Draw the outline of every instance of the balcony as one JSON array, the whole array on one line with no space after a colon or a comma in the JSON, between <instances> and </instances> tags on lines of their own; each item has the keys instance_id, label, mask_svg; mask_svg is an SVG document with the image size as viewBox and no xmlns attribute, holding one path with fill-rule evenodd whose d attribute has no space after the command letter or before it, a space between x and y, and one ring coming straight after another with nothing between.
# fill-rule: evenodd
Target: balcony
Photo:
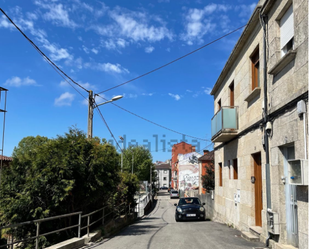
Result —
<instances>
[{"instance_id":1,"label":"balcony","mask_svg":"<svg viewBox=\"0 0 309 249\"><path fill-rule=\"evenodd\" d=\"M215 115L212 119L211 122L211 128L212 142L225 142L230 140L235 137L238 133L238 108L236 107L222 107Z\"/></svg>"}]
</instances>

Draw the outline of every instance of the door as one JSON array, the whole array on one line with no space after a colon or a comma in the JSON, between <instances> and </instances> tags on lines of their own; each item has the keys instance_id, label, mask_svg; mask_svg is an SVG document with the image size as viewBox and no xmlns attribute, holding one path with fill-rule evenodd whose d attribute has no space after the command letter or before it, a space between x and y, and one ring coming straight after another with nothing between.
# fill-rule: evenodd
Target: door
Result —
<instances>
[{"instance_id":1,"label":"door","mask_svg":"<svg viewBox=\"0 0 309 249\"><path fill-rule=\"evenodd\" d=\"M263 208L262 195L262 179L261 160L261 154L259 153L253 155L254 167L254 174L255 180L254 184L255 192L255 220L256 226L262 226L262 217L261 212Z\"/></svg>"},{"instance_id":2,"label":"door","mask_svg":"<svg viewBox=\"0 0 309 249\"><path fill-rule=\"evenodd\" d=\"M283 148L284 162L284 172L286 181L285 188L286 210L286 222L287 240L288 244L298 247L298 221L297 206L296 191L296 187L295 185L291 185L289 184L288 175L288 160L291 159L295 159L295 151L294 146L289 146L291 147L285 147Z\"/></svg>"}]
</instances>

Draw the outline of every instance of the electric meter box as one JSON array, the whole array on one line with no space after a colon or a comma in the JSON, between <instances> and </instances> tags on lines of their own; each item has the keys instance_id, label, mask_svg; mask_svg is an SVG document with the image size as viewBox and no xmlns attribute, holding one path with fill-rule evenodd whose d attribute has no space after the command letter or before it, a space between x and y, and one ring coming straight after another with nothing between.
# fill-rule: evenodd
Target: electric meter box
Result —
<instances>
[{"instance_id":1,"label":"electric meter box","mask_svg":"<svg viewBox=\"0 0 309 249\"><path fill-rule=\"evenodd\" d=\"M278 235L280 234L279 229L279 225L280 225L279 221L279 217L278 213L273 212L269 210L267 212L267 227L269 232L273 234Z\"/></svg>"},{"instance_id":2,"label":"electric meter box","mask_svg":"<svg viewBox=\"0 0 309 249\"><path fill-rule=\"evenodd\" d=\"M292 159L294 160L288 160L289 166L289 184L296 185L308 185L308 160L296 159Z\"/></svg>"}]
</instances>

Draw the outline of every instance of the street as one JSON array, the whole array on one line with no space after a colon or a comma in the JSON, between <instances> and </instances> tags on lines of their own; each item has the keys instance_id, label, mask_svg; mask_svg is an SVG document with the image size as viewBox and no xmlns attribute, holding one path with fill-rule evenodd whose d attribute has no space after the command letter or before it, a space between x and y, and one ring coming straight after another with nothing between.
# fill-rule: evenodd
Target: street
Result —
<instances>
[{"instance_id":1,"label":"street","mask_svg":"<svg viewBox=\"0 0 309 249\"><path fill-rule=\"evenodd\" d=\"M103 248L114 249L122 249L126 248L135 249L153 249L162 248L166 249L173 248L181 249L184 248L188 249L203 248L216 248L214 249L229 248L237 249L244 248L263 248L264 244L255 242L249 242L240 237L240 231L227 227L226 225L210 221L196 221L176 222L174 216L175 208L174 203L178 203L178 199L170 199L167 190L161 190L158 195L158 199L156 207L154 209L148 216L124 229L114 237L106 239L87 248L94 248L99 249Z\"/></svg>"}]
</instances>

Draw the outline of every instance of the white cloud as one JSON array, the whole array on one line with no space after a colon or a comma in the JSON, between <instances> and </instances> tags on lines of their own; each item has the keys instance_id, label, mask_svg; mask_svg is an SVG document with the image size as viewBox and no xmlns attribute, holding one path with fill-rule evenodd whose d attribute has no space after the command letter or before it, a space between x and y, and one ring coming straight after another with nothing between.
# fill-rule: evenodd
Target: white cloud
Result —
<instances>
[{"instance_id":1,"label":"white cloud","mask_svg":"<svg viewBox=\"0 0 309 249\"><path fill-rule=\"evenodd\" d=\"M114 64L107 62L109 63L100 63L95 66L95 69L109 73L129 73L129 70L123 67L120 64L116 63L118 64Z\"/></svg>"},{"instance_id":2,"label":"white cloud","mask_svg":"<svg viewBox=\"0 0 309 249\"><path fill-rule=\"evenodd\" d=\"M18 7L15 10L17 17L15 18L15 22L21 29L25 31L29 31L36 39L40 44L37 45L44 47L51 53L47 55L54 61L58 61L63 59L68 60L73 60L73 56L68 53L67 49L62 48L55 44L53 44L48 41L46 32L44 30L35 28L33 20L37 17L36 14L31 13L27 13L27 15L29 19L25 19L22 14ZM13 29L13 25L11 25L2 17L1 16L0 23L0 27L9 28Z\"/></svg>"},{"instance_id":3,"label":"white cloud","mask_svg":"<svg viewBox=\"0 0 309 249\"><path fill-rule=\"evenodd\" d=\"M251 5L244 5L236 6L235 9L240 11L239 16L239 17L248 18L249 18L256 6L256 3L252 3Z\"/></svg>"},{"instance_id":4,"label":"white cloud","mask_svg":"<svg viewBox=\"0 0 309 249\"><path fill-rule=\"evenodd\" d=\"M211 95L210 94L212 90L212 88L207 87L204 89L204 93L206 93L207 95Z\"/></svg>"},{"instance_id":5,"label":"white cloud","mask_svg":"<svg viewBox=\"0 0 309 249\"><path fill-rule=\"evenodd\" d=\"M93 85L89 83L88 82L84 83L80 81L76 82L79 84L83 87L89 90L89 89L91 90L95 90L97 89L96 86ZM69 82L70 84L71 82L69 80L67 81L64 80L60 82L59 86L65 88L69 88L70 86Z\"/></svg>"},{"instance_id":6,"label":"white cloud","mask_svg":"<svg viewBox=\"0 0 309 249\"><path fill-rule=\"evenodd\" d=\"M85 83L81 82L77 82L86 89L91 90L96 90L97 88L93 85L87 82Z\"/></svg>"},{"instance_id":7,"label":"white cloud","mask_svg":"<svg viewBox=\"0 0 309 249\"><path fill-rule=\"evenodd\" d=\"M0 21L0 27L13 29L14 27L7 19L6 17L2 15Z\"/></svg>"},{"instance_id":8,"label":"white cloud","mask_svg":"<svg viewBox=\"0 0 309 249\"><path fill-rule=\"evenodd\" d=\"M89 50L86 46L82 45L82 49L83 49L85 53L89 54Z\"/></svg>"},{"instance_id":9,"label":"white cloud","mask_svg":"<svg viewBox=\"0 0 309 249\"><path fill-rule=\"evenodd\" d=\"M127 96L125 97L132 98L137 98L137 94L129 94L124 96Z\"/></svg>"},{"instance_id":10,"label":"white cloud","mask_svg":"<svg viewBox=\"0 0 309 249\"><path fill-rule=\"evenodd\" d=\"M64 59L72 59L72 57L68 52L67 50L63 48L59 48L54 44L52 44L48 42L42 46L44 47L51 53L50 56L53 61L58 61Z\"/></svg>"},{"instance_id":11,"label":"white cloud","mask_svg":"<svg viewBox=\"0 0 309 249\"><path fill-rule=\"evenodd\" d=\"M101 35L112 39L104 41L104 45L109 49L114 49L119 46L119 48L125 47L128 43L128 40L131 44L133 43L137 43L142 41L146 42L156 42L165 39L173 40L173 36L172 32L166 28L164 23L159 17L151 15L145 12L130 11L124 8L117 7L113 10L109 10L108 14L112 21L111 23L103 25L93 25L91 28ZM115 37L118 39L118 44L116 44Z\"/></svg>"},{"instance_id":12,"label":"white cloud","mask_svg":"<svg viewBox=\"0 0 309 249\"><path fill-rule=\"evenodd\" d=\"M54 24L58 26L60 26L72 28L76 28L78 25L72 20L70 20L68 10L64 9L64 6L61 4L51 4L53 3L46 4L39 1L35 1L35 4L44 9L47 9L47 12L43 14L43 18L46 20L50 21Z\"/></svg>"},{"instance_id":13,"label":"white cloud","mask_svg":"<svg viewBox=\"0 0 309 249\"><path fill-rule=\"evenodd\" d=\"M33 13L27 12L27 15L28 19L33 20L37 20L38 18L37 14L35 13Z\"/></svg>"},{"instance_id":14,"label":"white cloud","mask_svg":"<svg viewBox=\"0 0 309 249\"><path fill-rule=\"evenodd\" d=\"M22 79L16 76L10 79L6 80L7 81L3 84L5 85L13 87L30 86L38 86L35 80L32 79L28 77Z\"/></svg>"},{"instance_id":15,"label":"white cloud","mask_svg":"<svg viewBox=\"0 0 309 249\"><path fill-rule=\"evenodd\" d=\"M61 94L59 98L56 98L54 104L57 106L71 106L72 103L74 99L74 94L68 93L70 92L66 92L62 94Z\"/></svg>"},{"instance_id":16,"label":"white cloud","mask_svg":"<svg viewBox=\"0 0 309 249\"><path fill-rule=\"evenodd\" d=\"M153 93L142 93L143 96L153 96L155 94Z\"/></svg>"},{"instance_id":17,"label":"white cloud","mask_svg":"<svg viewBox=\"0 0 309 249\"><path fill-rule=\"evenodd\" d=\"M189 45L193 45L195 42L200 43L204 42L203 37L208 34L214 31L217 26L216 21L215 23L214 19L219 17L218 13L223 12L227 12L232 7L228 5L218 4L213 3L208 5L201 9L194 8L189 10L185 16L184 21L185 32L183 32L179 37ZM226 18L222 21L221 19L221 24L225 24Z\"/></svg>"},{"instance_id":18,"label":"white cloud","mask_svg":"<svg viewBox=\"0 0 309 249\"><path fill-rule=\"evenodd\" d=\"M61 81L59 85L62 87L66 87L70 85L69 84L67 81L63 80L64 81Z\"/></svg>"},{"instance_id":19,"label":"white cloud","mask_svg":"<svg viewBox=\"0 0 309 249\"><path fill-rule=\"evenodd\" d=\"M95 48L92 48L91 50L94 54L98 54L99 50Z\"/></svg>"},{"instance_id":20,"label":"white cloud","mask_svg":"<svg viewBox=\"0 0 309 249\"><path fill-rule=\"evenodd\" d=\"M116 38L118 39L113 39L103 40L101 41L101 45L109 50L115 50L117 49L126 47L129 43L125 40L121 38Z\"/></svg>"},{"instance_id":21,"label":"white cloud","mask_svg":"<svg viewBox=\"0 0 309 249\"><path fill-rule=\"evenodd\" d=\"M151 46L147 47L145 49L146 54L147 53L152 53L153 52L155 48Z\"/></svg>"},{"instance_id":22,"label":"white cloud","mask_svg":"<svg viewBox=\"0 0 309 249\"><path fill-rule=\"evenodd\" d=\"M177 101L181 99L181 96L177 94L175 94L169 93L168 95L175 99Z\"/></svg>"}]
</instances>

